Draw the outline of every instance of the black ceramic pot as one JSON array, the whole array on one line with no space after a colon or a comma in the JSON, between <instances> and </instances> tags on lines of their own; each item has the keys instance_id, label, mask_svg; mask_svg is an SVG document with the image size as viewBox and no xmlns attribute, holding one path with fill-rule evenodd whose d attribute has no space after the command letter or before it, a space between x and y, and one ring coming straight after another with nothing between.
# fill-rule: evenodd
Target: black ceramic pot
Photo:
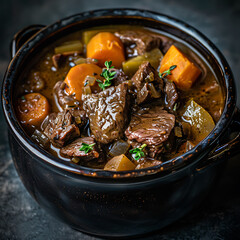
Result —
<instances>
[{"instance_id":1,"label":"black ceramic pot","mask_svg":"<svg viewBox=\"0 0 240 240\"><path fill-rule=\"evenodd\" d=\"M3 107L9 130L10 147L16 168L26 188L38 203L48 212L57 217L75 229L95 235L109 237L123 237L147 233L161 228L175 221L187 213L204 198L216 181L223 168L224 162L232 154L236 154L239 150L239 111L235 108L236 98L233 76L225 59L219 51L208 39L195 29L180 21L164 15L143 10L127 9L114 9L112 10L101 10L82 13L66 18L46 27L40 26L32 26L18 33L14 38L12 45L13 59L9 65L3 82L2 97ZM34 55L38 53L46 45L61 36L76 30L97 26L110 24L131 24L144 26L166 32L183 40L197 50L211 65L223 88L226 99L224 110L220 120L210 135L193 149L181 156L158 166L152 167L147 169L115 173L106 171L90 169L74 165L69 162L65 162L51 155L31 141L22 128L16 118L12 101L15 84L20 74ZM229 137L233 132L237 132L237 136L232 141Z\"/></svg>"}]
</instances>

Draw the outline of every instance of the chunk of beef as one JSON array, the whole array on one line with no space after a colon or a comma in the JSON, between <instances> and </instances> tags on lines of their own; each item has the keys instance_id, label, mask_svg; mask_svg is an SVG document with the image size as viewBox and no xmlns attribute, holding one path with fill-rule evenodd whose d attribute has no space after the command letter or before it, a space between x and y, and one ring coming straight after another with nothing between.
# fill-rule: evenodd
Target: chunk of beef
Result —
<instances>
[{"instance_id":1,"label":"chunk of beef","mask_svg":"<svg viewBox=\"0 0 240 240\"><path fill-rule=\"evenodd\" d=\"M88 119L86 115L86 111L82 109L69 109L69 111L72 115L73 116L75 121L79 128L80 128L86 125L88 120Z\"/></svg>"},{"instance_id":2,"label":"chunk of beef","mask_svg":"<svg viewBox=\"0 0 240 240\"><path fill-rule=\"evenodd\" d=\"M126 81L127 81L127 77L123 71L122 70L113 68L112 70L111 68L111 71L115 71L116 73L112 81L114 86L117 86L122 83Z\"/></svg>"},{"instance_id":3,"label":"chunk of beef","mask_svg":"<svg viewBox=\"0 0 240 240\"><path fill-rule=\"evenodd\" d=\"M137 92L137 103L140 104L145 102L153 98L159 98L163 89L163 81L159 76L157 72L151 65L149 62L143 62L139 67L139 68L132 78L131 80L136 88ZM150 84L152 84L152 88L153 86L157 93L157 95L154 91L153 93L151 87L150 89Z\"/></svg>"},{"instance_id":4,"label":"chunk of beef","mask_svg":"<svg viewBox=\"0 0 240 240\"><path fill-rule=\"evenodd\" d=\"M177 101L179 96L178 97L178 92L176 87L174 83L169 81L166 78L165 83L164 89L165 97L165 106L168 110L173 111L174 107L174 105L175 105Z\"/></svg>"},{"instance_id":5,"label":"chunk of beef","mask_svg":"<svg viewBox=\"0 0 240 240\"><path fill-rule=\"evenodd\" d=\"M131 47L132 43L136 45L134 49L132 50L136 50L138 55L141 55L153 49L154 48L159 48L161 45L161 38L157 35L151 34L147 34L141 31L118 31L120 32L116 32L115 35L120 38L123 43L126 47Z\"/></svg>"},{"instance_id":6,"label":"chunk of beef","mask_svg":"<svg viewBox=\"0 0 240 240\"><path fill-rule=\"evenodd\" d=\"M163 162L162 161L153 159L143 158L145 159L140 160L135 169L141 169L150 167L154 166L159 165Z\"/></svg>"},{"instance_id":7,"label":"chunk of beef","mask_svg":"<svg viewBox=\"0 0 240 240\"><path fill-rule=\"evenodd\" d=\"M100 93L96 94L83 95L83 107L86 111L90 121L90 127L91 131L95 137L96 141L106 144L123 137L125 126L128 120L128 87L127 83L123 83L115 87L114 86L106 89Z\"/></svg>"},{"instance_id":8,"label":"chunk of beef","mask_svg":"<svg viewBox=\"0 0 240 240\"><path fill-rule=\"evenodd\" d=\"M82 148L82 143L85 143L90 145L95 143L93 138L91 137L86 137L82 138L78 138L71 143L64 147L60 150L61 155L65 156L66 157L78 157L81 159L79 160L88 161L95 159L99 157L99 151L97 148L96 144L91 148L94 148L87 153L84 152L86 151L80 151L81 146Z\"/></svg>"},{"instance_id":9,"label":"chunk of beef","mask_svg":"<svg viewBox=\"0 0 240 240\"><path fill-rule=\"evenodd\" d=\"M133 115L129 126L125 132L126 137L128 138L128 142L135 148L140 146L143 144L147 144L148 154L150 157L154 157L162 151L163 143L167 141L172 130L175 124L175 116L169 113L158 106L155 106L143 112L144 111L140 111Z\"/></svg>"},{"instance_id":10,"label":"chunk of beef","mask_svg":"<svg viewBox=\"0 0 240 240\"><path fill-rule=\"evenodd\" d=\"M75 138L80 136L80 131L78 126L75 121L75 119L69 110L65 110L65 111L57 113L53 113L48 116L48 117L44 122L43 126L44 130L44 134L49 138L53 145L57 146L58 147L62 147L67 143Z\"/></svg>"},{"instance_id":11,"label":"chunk of beef","mask_svg":"<svg viewBox=\"0 0 240 240\"><path fill-rule=\"evenodd\" d=\"M73 96L69 96L65 91L67 85L66 84L64 81L58 81L55 85L53 89L53 94L56 102L60 111L61 111L69 107L71 107L79 105L79 102L75 100Z\"/></svg>"}]
</instances>

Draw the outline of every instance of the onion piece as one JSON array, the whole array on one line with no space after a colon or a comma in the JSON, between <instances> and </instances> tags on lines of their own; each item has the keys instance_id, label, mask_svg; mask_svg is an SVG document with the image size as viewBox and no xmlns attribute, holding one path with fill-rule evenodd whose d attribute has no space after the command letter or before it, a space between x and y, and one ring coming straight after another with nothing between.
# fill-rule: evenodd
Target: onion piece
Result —
<instances>
[{"instance_id":1,"label":"onion piece","mask_svg":"<svg viewBox=\"0 0 240 240\"><path fill-rule=\"evenodd\" d=\"M127 142L122 140L118 140L118 141L114 143L110 151L109 150L109 155L113 157L118 156L122 154L124 154L129 150L130 146Z\"/></svg>"},{"instance_id":2,"label":"onion piece","mask_svg":"<svg viewBox=\"0 0 240 240\"><path fill-rule=\"evenodd\" d=\"M36 129L35 130L33 134L32 134L31 138L41 146L45 148L48 147L49 147L50 143L50 141L48 137L40 131Z\"/></svg>"},{"instance_id":3,"label":"onion piece","mask_svg":"<svg viewBox=\"0 0 240 240\"><path fill-rule=\"evenodd\" d=\"M87 75L85 79L84 80L84 86L89 85L90 86L94 86L96 82L96 78L92 76Z\"/></svg>"},{"instance_id":4,"label":"onion piece","mask_svg":"<svg viewBox=\"0 0 240 240\"><path fill-rule=\"evenodd\" d=\"M161 95L156 89L152 83L148 83L148 88L151 93L151 96L154 98L160 98L161 96Z\"/></svg>"},{"instance_id":5,"label":"onion piece","mask_svg":"<svg viewBox=\"0 0 240 240\"><path fill-rule=\"evenodd\" d=\"M89 87L88 85L82 88L82 93L86 95L89 94L93 93L91 91L90 85Z\"/></svg>"}]
</instances>

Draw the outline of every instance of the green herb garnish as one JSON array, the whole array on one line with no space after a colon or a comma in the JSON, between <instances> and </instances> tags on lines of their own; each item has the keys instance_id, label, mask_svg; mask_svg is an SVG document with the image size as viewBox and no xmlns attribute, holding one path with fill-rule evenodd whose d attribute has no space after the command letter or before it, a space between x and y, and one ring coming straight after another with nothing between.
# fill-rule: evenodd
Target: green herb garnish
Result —
<instances>
[{"instance_id":1,"label":"green herb garnish","mask_svg":"<svg viewBox=\"0 0 240 240\"><path fill-rule=\"evenodd\" d=\"M20 97L22 98L20 99L25 100L25 97L23 96Z\"/></svg>"},{"instance_id":2,"label":"green herb garnish","mask_svg":"<svg viewBox=\"0 0 240 240\"><path fill-rule=\"evenodd\" d=\"M171 71L175 69L177 66L178 65L172 65L170 68L162 73L159 73L159 76L161 79L167 76L172 74Z\"/></svg>"},{"instance_id":3,"label":"green herb garnish","mask_svg":"<svg viewBox=\"0 0 240 240\"><path fill-rule=\"evenodd\" d=\"M94 147L95 143L88 145L90 144L82 143L82 145L80 149L78 150L80 151L84 151L86 155L90 150L91 152L93 149L93 145Z\"/></svg>"},{"instance_id":4,"label":"green herb garnish","mask_svg":"<svg viewBox=\"0 0 240 240\"><path fill-rule=\"evenodd\" d=\"M139 148L132 149L129 151L132 155L133 153L133 158L138 161L140 158L145 156L144 151L143 153L143 149L148 145L146 144L144 144Z\"/></svg>"},{"instance_id":5,"label":"green herb garnish","mask_svg":"<svg viewBox=\"0 0 240 240\"><path fill-rule=\"evenodd\" d=\"M112 65L112 61L106 61L105 64L106 68L104 69L103 70L101 74L99 75L105 78L106 79L102 82L101 80L97 79L97 82L99 82L99 87L103 90L105 90L106 87L111 86L112 82L111 81L115 76L116 72L115 71L111 72L111 69L115 67L110 65Z\"/></svg>"}]
</instances>

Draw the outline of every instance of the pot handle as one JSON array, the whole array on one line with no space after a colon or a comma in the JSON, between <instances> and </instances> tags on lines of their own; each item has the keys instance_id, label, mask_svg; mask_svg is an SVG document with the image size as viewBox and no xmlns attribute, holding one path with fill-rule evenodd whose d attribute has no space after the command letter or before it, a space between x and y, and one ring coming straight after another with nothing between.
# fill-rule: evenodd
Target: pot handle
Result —
<instances>
[{"instance_id":1,"label":"pot handle","mask_svg":"<svg viewBox=\"0 0 240 240\"><path fill-rule=\"evenodd\" d=\"M21 30L15 34L11 42L11 50L10 48L12 58L13 58L22 45L30 38L39 31L46 26L42 25L31 25Z\"/></svg>"},{"instance_id":2,"label":"pot handle","mask_svg":"<svg viewBox=\"0 0 240 240\"><path fill-rule=\"evenodd\" d=\"M196 169L197 171L202 170L206 168L210 165L214 163L220 158L222 158L224 154L230 158L239 153L240 153L240 111L237 107L233 116L232 122L229 127L226 136L228 142L225 143L219 146L219 145L212 151L209 154L207 158L204 162L202 162L200 166Z\"/></svg>"}]
</instances>

